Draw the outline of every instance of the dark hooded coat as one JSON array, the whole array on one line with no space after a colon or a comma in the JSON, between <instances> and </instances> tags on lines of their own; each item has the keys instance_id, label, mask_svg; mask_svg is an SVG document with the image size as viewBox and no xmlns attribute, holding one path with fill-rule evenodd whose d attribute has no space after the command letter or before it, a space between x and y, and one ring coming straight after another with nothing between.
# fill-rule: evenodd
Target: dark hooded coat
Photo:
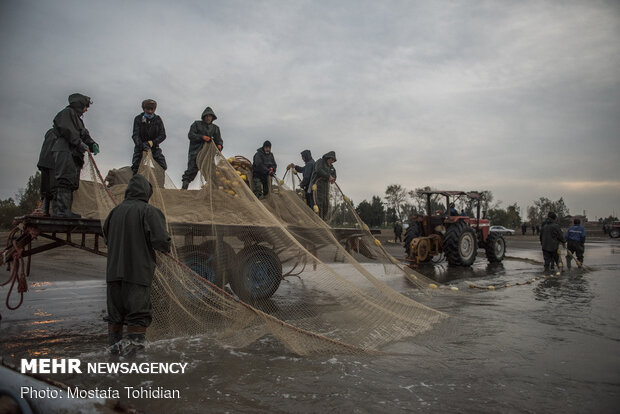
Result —
<instances>
[{"instance_id":1,"label":"dark hooded coat","mask_svg":"<svg viewBox=\"0 0 620 414\"><path fill-rule=\"evenodd\" d=\"M142 175L136 174L131 179L126 190L124 201L112 210L105 221L103 229L104 239L108 247L106 282L122 281L144 286L151 286L156 262L155 250L169 253L171 240L166 228L165 217L161 211L148 203L152 193L152 186Z\"/></svg>"},{"instance_id":2,"label":"dark hooded coat","mask_svg":"<svg viewBox=\"0 0 620 414\"><path fill-rule=\"evenodd\" d=\"M551 252L556 252L558 248L560 243L565 243L565 239L562 231L558 223L550 218L547 218L543 223L540 233L539 237L541 244L543 250Z\"/></svg>"},{"instance_id":3,"label":"dark hooded coat","mask_svg":"<svg viewBox=\"0 0 620 414\"><path fill-rule=\"evenodd\" d=\"M323 155L323 157L316 162L310 183L310 192L312 192L312 187L315 183L317 187L316 196L316 204L319 208L319 215L322 219L326 217L329 204L329 178L331 177L336 178L336 171L333 165L329 165L327 159L332 158L336 159L335 151L331 151Z\"/></svg>"},{"instance_id":4,"label":"dark hooded coat","mask_svg":"<svg viewBox=\"0 0 620 414\"><path fill-rule=\"evenodd\" d=\"M210 107L207 107L203 112L200 120L195 121L191 126L188 135L190 143L188 153L188 166L182 177L182 181L191 182L196 176L199 170L196 160L199 152L206 141L203 140L203 136L209 136L214 143L223 147L223 142L219 127L213 123L208 124L204 119L206 115L212 115L214 120L218 119Z\"/></svg>"},{"instance_id":5,"label":"dark hooded coat","mask_svg":"<svg viewBox=\"0 0 620 414\"><path fill-rule=\"evenodd\" d=\"M294 167L296 172L302 173L302 180L300 185L302 189L307 192L309 188L310 182L315 165L315 162L312 157L310 150L305 150L300 153L305 162L304 166L300 166L296 165Z\"/></svg>"},{"instance_id":6,"label":"dark hooded coat","mask_svg":"<svg viewBox=\"0 0 620 414\"><path fill-rule=\"evenodd\" d=\"M86 144L92 152L95 142L90 136L89 132L85 127L82 118L84 108L90 105L90 98L84 95L75 93L69 96L69 105L57 114L53 121L53 129L56 136L57 137L53 145L55 178L58 186L72 189L73 190L77 189L79 185L79 173L84 163L84 154L85 150L82 147L82 143Z\"/></svg>"},{"instance_id":7,"label":"dark hooded coat","mask_svg":"<svg viewBox=\"0 0 620 414\"><path fill-rule=\"evenodd\" d=\"M268 152L270 153L265 152L264 147L262 147L257 149L253 159L253 176L262 180L266 180L270 172L270 168L273 168L274 175L276 171L277 165L272 151Z\"/></svg>"},{"instance_id":8,"label":"dark hooded coat","mask_svg":"<svg viewBox=\"0 0 620 414\"><path fill-rule=\"evenodd\" d=\"M44 140L40 153L39 162L38 160L37 166L39 170L45 168L51 170L54 168L54 155L52 151L53 146L57 138L53 127L45 133Z\"/></svg>"}]
</instances>

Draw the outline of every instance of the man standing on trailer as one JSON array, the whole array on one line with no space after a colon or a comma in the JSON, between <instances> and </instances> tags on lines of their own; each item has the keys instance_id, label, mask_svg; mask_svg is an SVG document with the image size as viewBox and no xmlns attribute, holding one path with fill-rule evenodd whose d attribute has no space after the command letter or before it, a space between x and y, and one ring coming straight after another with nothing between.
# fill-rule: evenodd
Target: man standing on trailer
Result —
<instances>
[{"instance_id":1,"label":"man standing on trailer","mask_svg":"<svg viewBox=\"0 0 620 414\"><path fill-rule=\"evenodd\" d=\"M316 203L313 207L323 221L327 216L329 205L329 184L333 184L336 180L336 171L332 164L337 161L335 151L330 151L317 161L311 179L311 191L316 194Z\"/></svg>"},{"instance_id":2,"label":"man standing on trailer","mask_svg":"<svg viewBox=\"0 0 620 414\"><path fill-rule=\"evenodd\" d=\"M142 101L142 106L143 112L134 118L132 139L135 144L131 168L134 175L138 172L139 167L144 151L150 150L154 159L161 167L165 171L167 168L166 160L159 145L166 139L166 134L164 125L160 116L155 114L157 106L157 101L150 99Z\"/></svg>"},{"instance_id":3,"label":"man standing on trailer","mask_svg":"<svg viewBox=\"0 0 620 414\"><path fill-rule=\"evenodd\" d=\"M253 158L253 191L257 198L267 196L269 189L269 181L275 174L278 167L273 154L271 151L271 141L265 140L261 148L258 148Z\"/></svg>"},{"instance_id":4,"label":"man standing on trailer","mask_svg":"<svg viewBox=\"0 0 620 414\"><path fill-rule=\"evenodd\" d=\"M200 120L195 121L191 126L189 131L188 136L190 142L188 154L188 166L182 177L182 189L187 190L189 185L195 178L199 170L197 163L197 156L204 144L213 141L221 152L223 148L223 142L219 127L212 122L218 118L211 108L207 107L203 112Z\"/></svg>"},{"instance_id":5,"label":"man standing on trailer","mask_svg":"<svg viewBox=\"0 0 620 414\"><path fill-rule=\"evenodd\" d=\"M312 174L314 170L315 162L312 157L310 150L305 150L301 152L301 157L304 162L304 166L294 165L296 164L292 163L286 169L294 168L295 172L302 173L302 180L299 186L303 189L306 203L312 210L314 203L310 186L310 182Z\"/></svg>"},{"instance_id":6,"label":"man standing on trailer","mask_svg":"<svg viewBox=\"0 0 620 414\"><path fill-rule=\"evenodd\" d=\"M87 148L95 155L99 153L98 144L90 137L90 133L85 127L82 118L92 103L90 97L78 93L74 93L68 97L69 105L57 114L53 121L53 129L56 136L52 149L54 156L55 196L53 212L54 216L66 218L78 218L82 216L72 212L73 193L79 186L80 172L84 164L84 154Z\"/></svg>"},{"instance_id":7,"label":"man standing on trailer","mask_svg":"<svg viewBox=\"0 0 620 414\"><path fill-rule=\"evenodd\" d=\"M151 185L144 176L137 174L130 179L123 202L111 210L104 224L103 233L108 249L106 276L107 288L108 334L111 353L131 356L144 348L146 341L146 331L152 320L151 289L156 263L155 251L170 252L171 239L166 229L166 221L162 212L148 203L153 191ZM127 325L126 341L121 344L124 323Z\"/></svg>"}]
</instances>

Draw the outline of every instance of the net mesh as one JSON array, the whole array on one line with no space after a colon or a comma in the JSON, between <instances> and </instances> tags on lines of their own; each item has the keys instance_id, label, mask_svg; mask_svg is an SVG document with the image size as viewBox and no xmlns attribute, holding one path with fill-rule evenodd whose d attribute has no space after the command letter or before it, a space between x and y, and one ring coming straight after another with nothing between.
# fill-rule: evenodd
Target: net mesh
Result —
<instances>
[{"instance_id":1,"label":"net mesh","mask_svg":"<svg viewBox=\"0 0 620 414\"><path fill-rule=\"evenodd\" d=\"M386 272L402 274L422 288L429 282L423 276L399 264L375 239L352 209L340 214L348 215L333 229L310 209L295 190L294 177L290 188L282 180L272 179L268 196L259 201L250 190L251 170L242 157L226 159L213 145L204 145L197 159L201 185L199 190L178 190L148 152L144 153L139 172L153 185L153 195L149 202L164 213L172 240L172 254L157 253L157 263L152 292L153 322L148 332L149 340L207 334L225 346L244 347L267 335L275 337L289 350L300 355L319 353L357 353L380 352L385 345L427 331L447 316L397 292L382 282L355 258L358 254L375 263L381 263ZM82 173L82 180L72 209L84 217L104 220L115 204L122 201L126 187L118 177L107 187L93 162L89 160Z\"/></svg>"}]
</instances>

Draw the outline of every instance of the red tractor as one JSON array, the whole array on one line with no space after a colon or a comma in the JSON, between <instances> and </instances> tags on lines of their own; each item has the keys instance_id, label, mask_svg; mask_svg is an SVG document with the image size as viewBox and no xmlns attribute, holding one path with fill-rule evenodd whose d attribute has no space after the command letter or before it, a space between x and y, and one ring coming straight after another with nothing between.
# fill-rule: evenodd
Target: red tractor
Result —
<instances>
[{"instance_id":1,"label":"red tractor","mask_svg":"<svg viewBox=\"0 0 620 414\"><path fill-rule=\"evenodd\" d=\"M478 248L484 248L489 262L501 262L505 255L506 243L504 237L498 233L490 232L490 223L488 219L480 218L482 194L475 192L449 191L424 191L420 193L426 195L426 215L413 214L410 218L410 224L405 233L404 244L408 262L414 267L423 262L430 261L433 257L444 254L449 264L459 266L470 266L475 260ZM450 200L457 201L464 196L474 202L476 207L476 218L471 218L467 215L462 215L457 212ZM435 213L431 212L432 198L436 195L444 196L446 200L446 208L445 213L438 209Z\"/></svg>"}]
</instances>

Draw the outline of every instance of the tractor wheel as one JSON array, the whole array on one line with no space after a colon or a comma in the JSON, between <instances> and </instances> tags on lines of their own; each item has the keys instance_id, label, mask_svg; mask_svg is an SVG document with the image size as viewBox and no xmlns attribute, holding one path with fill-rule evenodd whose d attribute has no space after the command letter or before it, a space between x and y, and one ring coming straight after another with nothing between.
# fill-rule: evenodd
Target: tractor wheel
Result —
<instances>
[{"instance_id":1,"label":"tractor wheel","mask_svg":"<svg viewBox=\"0 0 620 414\"><path fill-rule=\"evenodd\" d=\"M504 237L498 233L490 232L485 245L485 250L487 258L489 262L501 262L505 256L506 244Z\"/></svg>"},{"instance_id":2,"label":"tractor wheel","mask_svg":"<svg viewBox=\"0 0 620 414\"><path fill-rule=\"evenodd\" d=\"M201 246L192 245L188 246L184 246L178 249L178 258L181 261L197 274L210 282L218 286L221 286L222 280L220 272L216 271L215 256L213 249L209 249Z\"/></svg>"},{"instance_id":3,"label":"tractor wheel","mask_svg":"<svg viewBox=\"0 0 620 414\"><path fill-rule=\"evenodd\" d=\"M450 265L463 266L470 266L475 260L477 253L477 248L478 244L475 232L468 224L463 221L459 221L448 228L445 235L443 250L446 254L447 259Z\"/></svg>"},{"instance_id":4,"label":"tractor wheel","mask_svg":"<svg viewBox=\"0 0 620 414\"><path fill-rule=\"evenodd\" d=\"M278 288L282 279L282 265L278 257L274 251L264 246L254 245L242 249L237 255L238 270L233 275L230 282L233 291L244 301L254 301L268 298L272 296Z\"/></svg>"},{"instance_id":5,"label":"tractor wheel","mask_svg":"<svg viewBox=\"0 0 620 414\"><path fill-rule=\"evenodd\" d=\"M420 236L420 231L418 223L412 223L407 229L405 232L404 239L404 245L405 251L407 256L409 256L410 250L410 245L412 240Z\"/></svg>"},{"instance_id":6,"label":"tractor wheel","mask_svg":"<svg viewBox=\"0 0 620 414\"><path fill-rule=\"evenodd\" d=\"M609 233L610 237L612 238L616 238L620 237L620 229L616 228L612 228Z\"/></svg>"}]
</instances>

